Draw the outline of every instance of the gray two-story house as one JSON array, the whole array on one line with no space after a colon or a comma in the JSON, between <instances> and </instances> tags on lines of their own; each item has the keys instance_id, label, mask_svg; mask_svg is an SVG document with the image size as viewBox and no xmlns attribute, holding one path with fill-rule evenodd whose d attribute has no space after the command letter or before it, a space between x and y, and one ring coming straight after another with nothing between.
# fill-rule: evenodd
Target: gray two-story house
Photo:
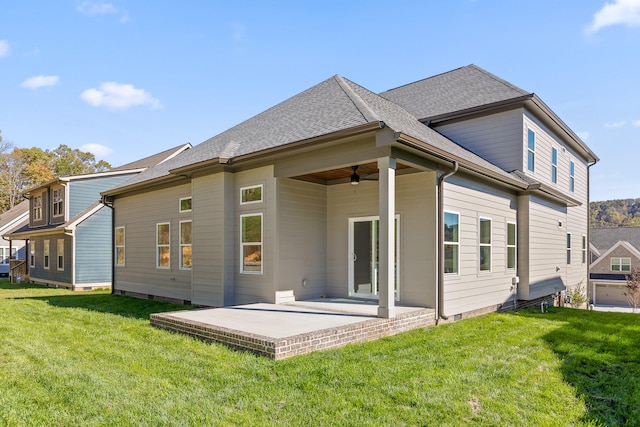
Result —
<instances>
[{"instance_id":1,"label":"gray two-story house","mask_svg":"<svg viewBox=\"0 0 640 427\"><path fill-rule=\"evenodd\" d=\"M308 89L104 193L105 201L114 207L114 293L160 297L206 306L223 306L257 302L280 302L329 296L377 301L379 317L395 317L395 304L435 308L437 317L448 318L550 299L587 280L588 170L599 159L586 145L540 98L472 65L378 94L337 75Z\"/></svg>"},{"instance_id":2,"label":"gray two-story house","mask_svg":"<svg viewBox=\"0 0 640 427\"><path fill-rule=\"evenodd\" d=\"M101 192L125 182L146 169L170 158L191 146L187 143L155 155L108 171L82 175L64 176L31 189L25 193L29 208L28 224L11 232L3 237L14 241L23 240L27 242L28 276L31 282L76 290L88 290L98 288L110 288L112 283L112 209L101 202Z\"/></svg>"}]
</instances>

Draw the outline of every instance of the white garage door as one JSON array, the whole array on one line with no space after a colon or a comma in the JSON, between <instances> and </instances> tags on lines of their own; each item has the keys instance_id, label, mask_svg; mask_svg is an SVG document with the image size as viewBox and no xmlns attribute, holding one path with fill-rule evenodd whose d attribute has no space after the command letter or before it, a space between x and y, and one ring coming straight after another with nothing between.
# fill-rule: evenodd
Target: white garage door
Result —
<instances>
[{"instance_id":1,"label":"white garage door","mask_svg":"<svg viewBox=\"0 0 640 427\"><path fill-rule=\"evenodd\" d=\"M596 304L612 305L625 306L630 306L626 296L624 295L625 287L624 285L596 284L596 296L595 300Z\"/></svg>"}]
</instances>

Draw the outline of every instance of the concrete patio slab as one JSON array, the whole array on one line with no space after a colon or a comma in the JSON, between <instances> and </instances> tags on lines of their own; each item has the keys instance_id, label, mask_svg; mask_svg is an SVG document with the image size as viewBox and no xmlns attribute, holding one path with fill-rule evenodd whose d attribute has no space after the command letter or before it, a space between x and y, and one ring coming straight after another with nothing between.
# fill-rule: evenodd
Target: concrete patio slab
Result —
<instances>
[{"instance_id":1,"label":"concrete patio slab","mask_svg":"<svg viewBox=\"0 0 640 427\"><path fill-rule=\"evenodd\" d=\"M260 303L219 308L201 309L155 314L151 314L151 324L156 327L190 335L204 340L220 342L238 349L246 350L279 360L284 358L319 350L339 347L351 343L371 340L417 328L435 325L434 310L416 307L397 307L397 316L393 319L384 319L376 317L378 305L372 302L343 299L317 299L319 300L300 301L283 304L272 304Z\"/></svg>"}]
</instances>

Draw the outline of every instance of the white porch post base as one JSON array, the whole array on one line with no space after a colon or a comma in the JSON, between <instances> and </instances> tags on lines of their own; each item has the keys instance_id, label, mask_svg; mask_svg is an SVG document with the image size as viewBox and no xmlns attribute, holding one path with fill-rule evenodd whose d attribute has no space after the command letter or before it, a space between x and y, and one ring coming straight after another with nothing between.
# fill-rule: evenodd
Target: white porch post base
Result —
<instances>
[{"instance_id":1,"label":"white porch post base","mask_svg":"<svg viewBox=\"0 0 640 427\"><path fill-rule=\"evenodd\" d=\"M394 158L387 157L378 159L379 180L379 298L378 317L385 318L392 318L396 317L395 301L395 270L394 266L395 262L395 171L396 163Z\"/></svg>"}]
</instances>

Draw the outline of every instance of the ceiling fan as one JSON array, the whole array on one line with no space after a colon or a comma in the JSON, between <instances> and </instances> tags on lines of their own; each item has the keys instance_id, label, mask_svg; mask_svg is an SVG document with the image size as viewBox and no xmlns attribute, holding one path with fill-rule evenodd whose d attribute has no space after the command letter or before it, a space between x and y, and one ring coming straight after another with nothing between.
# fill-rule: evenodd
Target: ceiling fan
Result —
<instances>
[{"instance_id":1,"label":"ceiling fan","mask_svg":"<svg viewBox=\"0 0 640 427\"><path fill-rule=\"evenodd\" d=\"M375 181L378 179L373 177L368 177L372 174L365 174L361 176L357 173L358 165L353 165L355 166L351 166L353 173L350 178L350 181L352 185L358 185L361 179L364 180L370 180Z\"/></svg>"}]
</instances>

